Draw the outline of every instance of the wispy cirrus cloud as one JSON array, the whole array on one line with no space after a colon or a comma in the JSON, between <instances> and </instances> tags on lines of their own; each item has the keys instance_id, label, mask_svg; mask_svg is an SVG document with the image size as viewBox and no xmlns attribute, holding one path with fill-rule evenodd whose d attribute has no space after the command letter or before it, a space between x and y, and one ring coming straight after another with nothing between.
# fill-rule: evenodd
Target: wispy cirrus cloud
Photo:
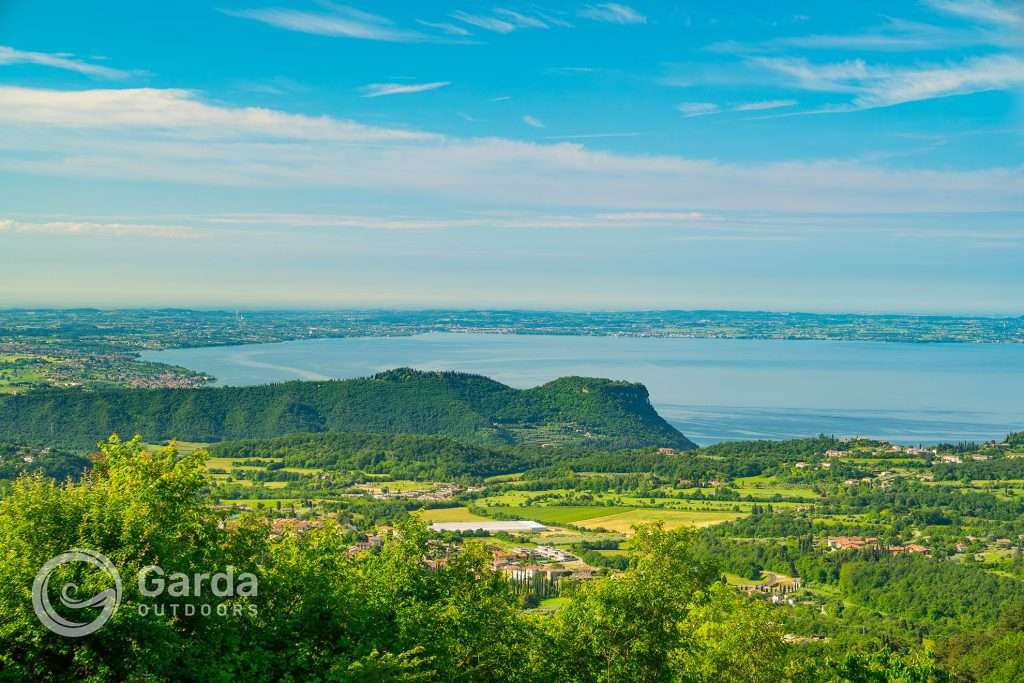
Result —
<instances>
[{"instance_id":1,"label":"wispy cirrus cloud","mask_svg":"<svg viewBox=\"0 0 1024 683\"><path fill-rule=\"evenodd\" d=\"M506 34L514 32L518 28L516 24L495 17L471 14L464 11L459 10L451 13L451 17L457 20L476 27L493 32Z\"/></svg>"},{"instance_id":2,"label":"wispy cirrus cloud","mask_svg":"<svg viewBox=\"0 0 1024 683\"><path fill-rule=\"evenodd\" d=\"M792 49L807 50L844 50L862 52L932 52L940 50L973 46L985 46L1006 47L1020 44L1021 38L1018 32L1008 30L1004 27L982 27L971 25L951 26L903 20L898 18L888 17L881 25L850 33L818 33L774 38L758 42L748 43L730 40L711 43L706 50L721 54L752 55L761 54L784 53Z\"/></svg>"},{"instance_id":3,"label":"wispy cirrus cloud","mask_svg":"<svg viewBox=\"0 0 1024 683\"><path fill-rule=\"evenodd\" d=\"M0 46L0 65L31 64L71 71L98 78L115 80L127 78L138 72L132 72L95 64L78 59L71 55L60 53L55 54L20 50L7 46Z\"/></svg>"},{"instance_id":4,"label":"wispy cirrus cloud","mask_svg":"<svg viewBox=\"0 0 1024 683\"><path fill-rule=\"evenodd\" d=\"M971 58L955 63L898 67L870 65L861 59L832 63L813 63L804 58L785 58L756 57L751 60L752 64L784 78L791 86L812 91L853 94L853 99L849 103L826 109L834 111L883 107L916 101L995 90L1006 90L1024 85L1024 58L1005 53Z\"/></svg>"},{"instance_id":5,"label":"wispy cirrus cloud","mask_svg":"<svg viewBox=\"0 0 1024 683\"><path fill-rule=\"evenodd\" d=\"M219 10L223 13L230 16L252 20L282 29L318 35L390 42L422 42L431 40L430 36L419 32L398 27L388 18L341 5L330 5L331 10L327 12L315 12L283 8L272 8L229 10Z\"/></svg>"},{"instance_id":6,"label":"wispy cirrus cloud","mask_svg":"<svg viewBox=\"0 0 1024 683\"><path fill-rule=\"evenodd\" d=\"M422 25L442 32L448 35L465 37L472 35L471 31L463 27L447 22L435 22L417 19L417 23Z\"/></svg>"},{"instance_id":7,"label":"wispy cirrus cloud","mask_svg":"<svg viewBox=\"0 0 1024 683\"><path fill-rule=\"evenodd\" d=\"M677 109L688 118L726 112L744 112L770 110L790 107L796 105L797 101L793 99L773 99L747 102L726 106L710 102L687 102L677 105Z\"/></svg>"},{"instance_id":8,"label":"wispy cirrus cloud","mask_svg":"<svg viewBox=\"0 0 1024 683\"><path fill-rule=\"evenodd\" d=\"M532 28L545 29L549 28L548 24L541 19L533 16L529 16L512 10L501 8L496 8L493 13L520 28Z\"/></svg>"},{"instance_id":9,"label":"wispy cirrus cloud","mask_svg":"<svg viewBox=\"0 0 1024 683\"><path fill-rule=\"evenodd\" d=\"M327 141L415 141L431 139L433 135L415 131L377 127L326 116L309 116L256 107L227 107L205 103L191 90L142 88L134 89L101 89L68 91L0 86L0 123L71 129L161 130L182 132L195 137L242 138L248 136L259 136L269 139L322 140Z\"/></svg>"},{"instance_id":10,"label":"wispy cirrus cloud","mask_svg":"<svg viewBox=\"0 0 1024 683\"><path fill-rule=\"evenodd\" d=\"M938 11L978 21L996 24L1009 25L1024 25L1024 7L1019 2L1013 3L998 3L991 0L925 0L925 4Z\"/></svg>"},{"instance_id":11,"label":"wispy cirrus cloud","mask_svg":"<svg viewBox=\"0 0 1024 683\"><path fill-rule=\"evenodd\" d=\"M690 118L717 113L721 110L720 105L709 102L684 102L677 105L677 110L681 112L686 118Z\"/></svg>"},{"instance_id":12,"label":"wispy cirrus cloud","mask_svg":"<svg viewBox=\"0 0 1024 683\"><path fill-rule=\"evenodd\" d=\"M616 3L601 3L593 5L588 5L579 11L579 16L589 19L609 23L626 25L633 24L647 24L647 18L632 7Z\"/></svg>"},{"instance_id":13,"label":"wispy cirrus cloud","mask_svg":"<svg viewBox=\"0 0 1024 683\"><path fill-rule=\"evenodd\" d=\"M539 11L518 11L499 7L493 9L491 15L486 15L458 10L451 13L450 17L469 25L485 30L497 33L506 34L522 29L538 29L545 30L554 26L567 27L572 26L564 21Z\"/></svg>"},{"instance_id":14,"label":"wispy cirrus cloud","mask_svg":"<svg viewBox=\"0 0 1024 683\"><path fill-rule=\"evenodd\" d=\"M772 100L765 100L742 103L736 105L732 107L732 111L742 112L749 111L759 111L783 108L794 106L798 103L796 99L774 99Z\"/></svg>"},{"instance_id":15,"label":"wispy cirrus cloud","mask_svg":"<svg viewBox=\"0 0 1024 683\"><path fill-rule=\"evenodd\" d=\"M339 215L324 214L252 213L219 215L199 219L206 224L253 227L257 226L314 229L349 228L391 230L433 230L479 228L573 229L596 228L622 228L643 225L653 227L699 224L714 227L722 218L695 211L642 211L563 213L540 213L524 211L500 213L484 212L477 215L445 216L432 217L420 215Z\"/></svg>"},{"instance_id":16,"label":"wispy cirrus cloud","mask_svg":"<svg viewBox=\"0 0 1024 683\"><path fill-rule=\"evenodd\" d=\"M537 118L531 115L526 115L522 117L522 121L529 126L536 128L541 129L545 128L545 124Z\"/></svg>"},{"instance_id":17,"label":"wispy cirrus cloud","mask_svg":"<svg viewBox=\"0 0 1024 683\"><path fill-rule=\"evenodd\" d=\"M24 233L68 235L97 235L143 237L169 239L202 239L210 236L209 232L189 226L178 225L69 221L30 222L10 219L0 219L0 233Z\"/></svg>"},{"instance_id":18,"label":"wispy cirrus cloud","mask_svg":"<svg viewBox=\"0 0 1024 683\"><path fill-rule=\"evenodd\" d=\"M424 92L439 89L450 85L451 81L436 81L438 82L420 83L379 83L369 84L361 88L364 97L369 98L402 94L407 94Z\"/></svg>"},{"instance_id":19,"label":"wispy cirrus cloud","mask_svg":"<svg viewBox=\"0 0 1024 683\"><path fill-rule=\"evenodd\" d=\"M816 34L779 38L763 43L761 47L892 52L928 51L960 47L1001 43L999 36L990 31L966 27L954 28L893 18L889 18L880 26L864 32L848 34Z\"/></svg>"},{"instance_id":20,"label":"wispy cirrus cloud","mask_svg":"<svg viewBox=\"0 0 1024 683\"><path fill-rule=\"evenodd\" d=\"M576 140L595 139L618 138L637 137L643 134L639 132L606 132L604 133L582 133L576 134L554 135L545 136L544 139L553 140Z\"/></svg>"},{"instance_id":21,"label":"wispy cirrus cloud","mask_svg":"<svg viewBox=\"0 0 1024 683\"><path fill-rule=\"evenodd\" d=\"M449 201L481 207L507 207L512 203L522 210L580 209L596 213L634 212L656 214L681 210L741 210L801 212L1024 211L1024 169L1015 167L963 170L890 169L867 161L809 161L729 163L671 155L624 154L590 149L580 143L546 143L491 137L460 137L377 127L329 117L316 117L265 109L230 107L204 102L190 91L149 89L62 91L4 87L0 89L0 141L6 153L0 158L0 172L47 177L129 180L140 183L181 183L201 187L222 186L282 190L290 188L328 188L381 197L400 195L412 201Z\"/></svg>"}]
</instances>

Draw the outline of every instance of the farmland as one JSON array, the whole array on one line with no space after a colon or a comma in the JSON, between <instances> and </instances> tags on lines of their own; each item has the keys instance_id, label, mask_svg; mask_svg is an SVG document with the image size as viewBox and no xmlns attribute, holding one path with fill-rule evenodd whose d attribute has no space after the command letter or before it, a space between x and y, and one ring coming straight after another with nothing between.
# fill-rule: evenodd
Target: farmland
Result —
<instances>
[{"instance_id":1,"label":"farmland","mask_svg":"<svg viewBox=\"0 0 1024 683\"><path fill-rule=\"evenodd\" d=\"M578 521L578 525L585 528L600 529L630 534L635 526L643 524L662 523L667 530L683 526L703 527L737 519L743 516L742 513L721 511L691 511L648 509L636 509Z\"/></svg>"},{"instance_id":2,"label":"farmland","mask_svg":"<svg viewBox=\"0 0 1024 683\"><path fill-rule=\"evenodd\" d=\"M719 585L772 605L772 614L793 638L814 648L855 648L866 631L877 631L906 649L918 647L925 639L952 648L963 629L995 628L1006 609L1024 594L1024 447L1018 434L1000 443L942 445L930 448L909 448L878 441L820 437L782 442L742 442L709 446L682 455L651 448L604 451L519 444L503 447L467 446L448 439L349 435L309 435L234 443L175 442L174 460L194 459L202 463L204 496L229 526L254 518L268 521L275 538L322 529L337 529L351 553L376 553L396 527L418 535L416 524L453 523L492 524L430 530L425 560L439 567L463 552L482 553L493 571L507 580L530 618L552 620L573 604L574 586L627 572L642 558L651 527L686 533L688 558L716 567ZM8 448L8 467L47 466L45 449ZM481 454L511 470L498 474L468 474L463 459L477 467ZM166 443L143 446L151 458L166 453ZM948 608L948 584L965 586ZM533 521L543 528L497 524L504 521Z\"/></svg>"}]
</instances>

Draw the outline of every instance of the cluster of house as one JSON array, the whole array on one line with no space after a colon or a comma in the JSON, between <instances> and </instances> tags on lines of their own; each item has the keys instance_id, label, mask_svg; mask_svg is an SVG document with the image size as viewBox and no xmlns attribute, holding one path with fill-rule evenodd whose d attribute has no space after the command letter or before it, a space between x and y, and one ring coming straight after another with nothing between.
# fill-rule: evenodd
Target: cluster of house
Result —
<instances>
[{"instance_id":1,"label":"cluster of house","mask_svg":"<svg viewBox=\"0 0 1024 683\"><path fill-rule=\"evenodd\" d=\"M599 571L582 563L572 554L550 546L538 546L532 549L519 547L508 550L493 547L491 567L494 571L501 572L513 581L525 581L539 576L551 582L555 582L560 579L570 577L576 579L592 579ZM563 566L569 562L572 566Z\"/></svg>"},{"instance_id":2,"label":"cluster of house","mask_svg":"<svg viewBox=\"0 0 1024 683\"><path fill-rule=\"evenodd\" d=\"M852 486L860 484L878 484L884 489L888 488L896 478L900 476L897 472L884 471L874 476L866 476L858 479L854 478L844 480L843 484L846 486Z\"/></svg>"},{"instance_id":3,"label":"cluster of house","mask_svg":"<svg viewBox=\"0 0 1024 683\"><path fill-rule=\"evenodd\" d=\"M383 546L386 537L396 533L394 527L383 525L376 528L376 533L367 535L366 540L358 542L348 547L348 553L350 556L362 552L370 552L375 551Z\"/></svg>"},{"instance_id":4,"label":"cluster of house","mask_svg":"<svg viewBox=\"0 0 1024 683\"><path fill-rule=\"evenodd\" d=\"M686 479L676 479L676 485L680 487L716 488L728 486L729 482L724 480L712 479L707 481Z\"/></svg>"},{"instance_id":5,"label":"cluster of house","mask_svg":"<svg viewBox=\"0 0 1024 683\"><path fill-rule=\"evenodd\" d=\"M937 448L933 447L929 448L904 446L897 444L886 443L884 449L872 451L875 456L883 455L900 454L917 457L936 457L936 462L958 464L963 462L964 457L977 461L985 461L992 458L988 454L976 453L965 456L946 453L940 454ZM825 450L825 456L832 458L838 458L859 454L853 451L836 449ZM1009 448L1009 444L990 442L985 444L986 447Z\"/></svg>"},{"instance_id":6,"label":"cluster of house","mask_svg":"<svg viewBox=\"0 0 1024 683\"><path fill-rule=\"evenodd\" d=\"M383 500L392 499L411 499L429 501L442 501L449 500L462 491L471 493L483 490L482 486L463 488L451 483L442 483L426 485L421 489L391 490L385 482L378 485L359 485L364 489L374 498Z\"/></svg>"},{"instance_id":7,"label":"cluster of house","mask_svg":"<svg viewBox=\"0 0 1024 683\"><path fill-rule=\"evenodd\" d=\"M956 543L954 547L957 553L964 553L969 551L972 544L977 543L980 539L974 536L966 536L964 541ZM1016 547L1014 541L1009 538L999 538L994 541L995 548L1003 550L1009 550ZM1021 548L1024 548L1024 533L1018 537L1018 541Z\"/></svg>"},{"instance_id":8,"label":"cluster of house","mask_svg":"<svg viewBox=\"0 0 1024 683\"><path fill-rule=\"evenodd\" d=\"M964 461L962 456L950 454L944 454L939 457L939 461L943 463L960 464ZM967 455L971 460L978 461L986 461L991 459L991 456L979 453Z\"/></svg>"},{"instance_id":9,"label":"cluster of house","mask_svg":"<svg viewBox=\"0 0 1024 683\"><path fill-rule=\"evenodd\" d=\"M290 532L298 534L303 534L313 529L321 527L323 523L319 520L305 520L294 518L276 518L271 521L271 536L282 536Z\"/></svg>"},{"instance_id":10,"label":"cluster of house","mask_svg":"<svg viewBox=\"0 0 1024 683\"><path fill-rule=\"evenodd\" d=\"M878 548L893 555L902 554L926 554L931 551L928 547L917 544L901 544L888 545L882 544L879 538L875 537L836 536L827 538L827 547L831 550L863 550L867 548Z\"/></svg>"},{"instance_id":11,"label":"cluster of house","mask_svg":"<svg viewBox=\"0 0 1024 683\"><path fill-rule=\"evenodd\" d=\"M787 603L791 605L796 604L792 594L797 592L801 587L801 579L797 577L789 577L771 573L766 573L766 580L760 583L737 587L740 591L752 596L763 596L774 604Z\"/></svg>"}]
</instances>

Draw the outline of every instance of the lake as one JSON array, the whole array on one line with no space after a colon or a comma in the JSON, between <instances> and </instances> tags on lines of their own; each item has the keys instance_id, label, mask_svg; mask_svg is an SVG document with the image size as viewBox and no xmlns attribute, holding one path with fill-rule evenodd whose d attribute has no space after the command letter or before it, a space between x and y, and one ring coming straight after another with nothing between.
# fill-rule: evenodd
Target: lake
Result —
<instances>
[{"instance_id":1,"label":"lake","mask_svg":"<svg viewBox=\"0 0 1024 683\"><path fill-rule=\"evenodd\" d=\"M787 438L821 433L882 438L909 444L999 438L1024 428L1024 345L948 344L909 344L858 342L605 337L435 333L415 336L303 340L282 343L167 350L142 353L144 359L182 366L213 375L221 385L249 385L297 379L353 378L400 366L479 373L516 387L529 387L566 375L598 376L644 383L658 412L698 443L757 438Z\"/></svg>"}]
</instances>

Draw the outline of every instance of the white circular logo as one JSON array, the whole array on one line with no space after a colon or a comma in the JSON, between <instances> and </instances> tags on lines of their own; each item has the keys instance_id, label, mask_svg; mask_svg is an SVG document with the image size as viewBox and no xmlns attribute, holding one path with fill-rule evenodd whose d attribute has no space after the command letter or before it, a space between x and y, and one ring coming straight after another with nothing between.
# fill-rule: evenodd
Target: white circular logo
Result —
<instances>
[{"instance_id":1,"label":"white circular logo","mask_svg":"<svg viewBox=\"0 0 1024 683\"><path fill-rule=\"evenodd\" d=\"M114 613L120 604L122 589L121 577L113 563L101 553L87 549L72 549L49 560L41 567L34 580L32 590L32 600L34 611L42 624L55 633L68 637L79 637L91 634L104 625ZM115 585L89 598L79 598L76 594L80 588L74 583L68 582L63 585L60 592L60 604L69 610L76 610L103 608L91 621L83 622L72 621L58 613L50 602L49 583L51 576L58 567L75 562L82 562L93 566L106 574Z\"/></svg>"}]
</instances>

